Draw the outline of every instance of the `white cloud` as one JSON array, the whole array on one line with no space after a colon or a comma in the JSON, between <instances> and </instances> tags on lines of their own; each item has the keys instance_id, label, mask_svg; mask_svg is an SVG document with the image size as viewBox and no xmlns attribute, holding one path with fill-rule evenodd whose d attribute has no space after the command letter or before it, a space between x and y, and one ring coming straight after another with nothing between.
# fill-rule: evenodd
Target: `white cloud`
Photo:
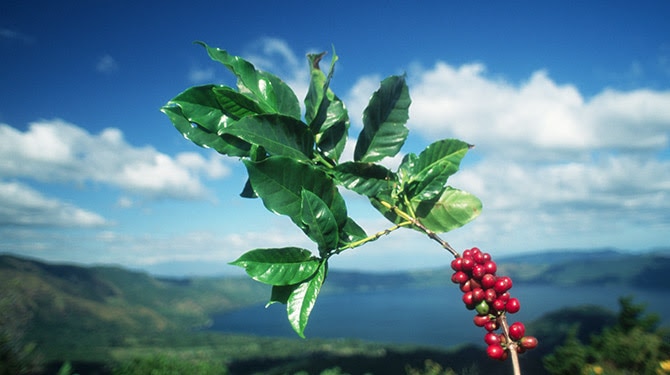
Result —
<instances>
[{"instance_id":1,"label":"white cloud","mask_svg":"<svg viewBox=\"0 0 670 375\"><path fill-rule=\"evenodd\" d=\"M201 177L220 178L227 176L230 172L220 156L212 152L209 160L194 152L182 153L172 157L158 151L151 147L136 147L127 143L119 129L109 128L96 135L75 125L59 120L32 122L24 133L6 124L0 124L0 176L9 177L29 178L44 182L93 182L107 184L118 187L130 192L154 198L202 199L209 194L201 182Z\"/></svg>"},{"instance_id":2,"label":"white cloud","mask_svg":"<svg viewBox=\"0 0 670 375\"><path fill-rule=\"evenodd\" d=\"M477 146L466 158L462 170L450 179L450 184L475 194L484 202L484 210L479 218L459 231L444 236L471 247L474 238L484 244L511 250L527 250L550 247L628 246L639 248L669 244L662 233L670 228L670 160L657 155L668 154L670 129L670 92L645 89L622 91L605 89L589 98L585 97L576 85L555 83L546 71L533 72L526 81L516 84L497 77L488 77L484 64L474 63L456 67L439 61L430 69L414 68L408 76L412 101L408 126L413 134L419 134L430 142L442 138L458 137ZM358 118L381 80L378 76L361 77L346 98L351 118Z\"/></svg>"},{"instance_id":3,"label":"white cloud","mask_svg":"<svg viewBox=\"0 0 670 375\"><path fill-rule=\"evenodd\" d=\"M110 54L106 54L99 58L96 64L96 70L101 73L106 74L110 74L116 72L119 68L119 64Z\"/></svg>"},{"instance_id":4,"label":"white cloud","mask_svg":"<svg viewBox=\"0 0 670 375\"><path fill-rule=\"evenodd\" d=\"M215 69L211 67L207 68L194 68L189 71L188 76L189 81L194 84L199 84L211 82L215 77Z\"/></svg>"},{"instance_id":5,"label":"white cloud","mask_svg":"<svg viewBox=\"0 0 670 375\"><path fill-rule=\"evenodd\" d=\"M28 35L18 31L9 29L4 29L0 29L0 39L3 39L11 41L18 41L24 43L30 43L34 42L34 38Z\"/></svg>"},{"instance_id":6,"label":"white cloud","mask_svg":"<svg viewBox=\"0 0 670 375\"><path fill-rule=\"evenodd\" d=\"M544 70L533 73L528 80L517 85L498 79L487 78L485 67L481 64L470 64L454 67L439 61L431 70L416 69L410 77L412 104L410 115L412 128L430 138L440 138L455 136L494 152L525 158L528 152L534 152L534 157L553 156L558 152L587 152L594 149L611 148L646 150L667 147L670 128L670 92L643 90L624 92L605 90L589 99L584 98L574 85L555 83Z\"/></svg>"},{"instance_id":7,"label":"white cloud","mask_svg":"<svg viewBox=\"0 0 670 375\"><path fill-rule=\"evenodd\" d=\"M0 181L0 226L39 226L62 227L95 227L109 224L103 217L97 214L58 200L46 197L41 193L26 185L18 182L6 182Z\"/></svg>"}]
</instances>

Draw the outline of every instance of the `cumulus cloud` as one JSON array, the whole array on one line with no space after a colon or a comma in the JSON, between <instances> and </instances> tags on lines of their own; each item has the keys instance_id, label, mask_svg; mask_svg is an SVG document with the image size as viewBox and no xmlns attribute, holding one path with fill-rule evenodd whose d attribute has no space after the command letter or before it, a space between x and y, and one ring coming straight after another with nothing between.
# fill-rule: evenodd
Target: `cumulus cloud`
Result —
<instances>
[{"instance_id":1,"label":"cumulus cloud","mask_svg":"<svg viewBox=\"0 0 670 375\"><path fill-rule=\"evenodd\" d=\"M121 131L115 128L108 128L97 134L92 134L80 127L61 120L33 122L24 132L5 124L0 124L0 176L7 177L28 178L44 182L89 182L109 184L130 192L153 198L202 199L209 195L200 178L222 178L231 173L220 157L212 153L208 159L195 152L180 153L174 157L164 154L149 146L136 147L126 142Z\"/></svg>"},{"instance_id":2,"label":"cumulus cloud","mask_svg":"<svg viewBox=\"0 0 670 375\"><path fill-rule=\"evenodd\" d=\"M642 89L628 92L605 90L591 98L585 98L574 85L555 83L545 71L536 71L525 82L515 84L499 79L491 79L486 76L486 68L481 64L470 64L454 67L439 61L432 69L417 69L410 77L412 104L410 116L413 128L427 137L455 136L497 152L503 152L525 158L528 152L534 152L536 157L553 155L557 152L580 152L611 148L639 150L644 149L659 149L668 146L668 132L670 128L670 93Z\"/></svg>"},{"instance_id":3,"label":"cumulus cloud","mask_svg":"<svg viewBox=\"0 0 670 375\"><path fill-rule=\"evenodd\" d=\"M109 224L102 216L55 199L47 197L38 191L22 183L0 181L0 226L37 226L60 227L95 227Z\"/></svg>"},{"instance_id":4,"label":"cumulus cloud","mask_svg":"<svg viewBox=\"0 0 670 375\"><path fill-rule=\"evenodd\" d=\"M579 246L575 239L586 241L581 246L625 246L636 243L662 243L660 232L670 228L670 159L658 155L668 155L670 128L670 92L642 88L628 91L605 89L590 97L583 95L575 84L558 84L543 70L537 71L521 82L513 83L502 78L489 76L483 64L475 63L453 66L445 62L438 62L430 68L414 67L408 75L411 98L409 129L427 141L455 137L477 145L466 158L463 169L451 178L450 184L471 192L480 197L485 204L482 216L458 233L467 233L495 245L504 243L515 250L528 250L541 243L545 246ZM366 76L359 79L347 96L351 117L358 122L371 93L378 88L381 76ZM636 237L646 229L650 238Z\"/></svg>"}]
</instances>

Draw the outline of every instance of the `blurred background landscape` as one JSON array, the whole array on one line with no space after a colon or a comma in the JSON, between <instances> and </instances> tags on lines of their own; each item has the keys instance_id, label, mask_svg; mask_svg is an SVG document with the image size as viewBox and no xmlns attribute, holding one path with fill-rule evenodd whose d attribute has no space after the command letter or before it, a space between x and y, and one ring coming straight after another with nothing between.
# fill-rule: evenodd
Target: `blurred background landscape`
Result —
<instances>
[{"instance_id":1,"label":"blurred background landscape","mask_svg":"<svg viewBox=\"0 0 670 375\"><path fill-rule=\"evenodd\" d=\"M171 278L110 266L83 267L79 265L50 263L3 254L0 258L0 309L3 358L11 358L35 373L44 374L55 373L66 361L82 374L112 374L124 364L161 359L206 365L212 373L249 374L296 374L302 371L317 374L336 367L349 374L405 374L408 367L423 368L426 359L457 372L508 373L509 368L486 358L482 331L471 323L473 313L462 306L457 286L450 282L451 269L444 268L409 272L373 273L332 271L306 330L307 340L299 339L290 328L284 311L279 306L263 307L269 296L269 287L242 276ZM570 329L578 323L583 340L616 322L620 297L628 297L662 319L658 322L666 327L670 322L664 312L670 308L670 283L666 275L670 269L670 250L636 254L607 250L572 252L545 252L499 260L499 274L512 276L515 283L511 293L522 301L522 310L509 318L526 322L528 331L539 337L541 347L522 356L522 369L535 374L546 373L541 360L564 342Z\"/></svg>"}]
</instances>

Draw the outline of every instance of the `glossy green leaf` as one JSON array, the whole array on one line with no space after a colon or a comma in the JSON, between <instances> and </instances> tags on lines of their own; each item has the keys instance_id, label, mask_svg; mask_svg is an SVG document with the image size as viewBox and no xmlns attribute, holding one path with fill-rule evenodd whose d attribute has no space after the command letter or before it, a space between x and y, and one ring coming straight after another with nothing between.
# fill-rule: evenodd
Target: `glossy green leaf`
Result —
<instances>
[{"instance_id":1,"label":"glossy green leaf","mask_svg":"<svg viewBox=\"0 0 670 375\"><path fill-rule=\"evenodd\" d=\"M317 54L308 54L307 56L310 69L310 82L304 102L305 106L305 120L309 125L316 118L325 93L328 88L328 79L321 69L319 65L326 52L322 52Z\"/></svg>"},{"instance_id":2,"label":"glossy green leaf","mask_svg":"<svg viewBox=\"0 0 670 375\"><path fill-rule=\"evenodd\" d=\"M335 198L339 194L332 180L324 172L309 164L300 162L291 158L283 156L271 156L264 160L256 162L249 160L243 160L248 172L250 181L253 189L262 200L266 208L270 211L290 217L294 223L304 229L302 219L302 189L307 190L319 196L331 209Z\"/></svg>"},{"instance_id":3,"label":"glossy green leaf","mask_svg":"<svg viewBox=\"0 0 670 375\"><path fill-rule=\"evenodd\" d=\"M481 213L482 207L481 201L475 196L467 192L447 186L442 190L440 195L430 200L423 200L415 199L410 201L411 207L409 207L403 202L393 202L391 197L384 197L385 200L407 214L414 213L414 217L426 227L436 233L444 233L460 227L474 219ZM379 199L370 199L371 204L390 221L396 224L402 223L405 219L397 215L395 212L380 204Z\"/></svg>"},{"instance_id":4,"label":"glossy green leaf","mask_svg":"<svg viewBox=\"0 0 670 375\"><path fill-rule=\"evenodd\" d=\"M183 104L179 104L170 102L160 110L168 116L177 130L187 139L199 146L207 148L211 148L224 155L235 156L239 157L248 156L251 145L248 143L230 134L217 135L217 130L210 130L195 121L197 118L190 116L184 112ZM209 129L213 126L208 122L202 122L208 124Z\"/></svg>"},{"instance_id":5,"label":"glossy green leaf","mask_svg":"<svg viewBox=\"0 0 670 375\"><path fill-rule=\"evenodd\" d=\"M396 182L396 177L393 172L382 166L374 163L352 162L346 162L336 166L331 173L335 176L338 183L346 188L364 196L371 197L378 196L381 192L388 191L390 192Z\"/></svg>"},{"instance_id":6,"label":"glossy green leaf","mask_svg":"<svg viewBox=\"0 0 670 375\"><path fill-rule=\"evenodd\" d=\"M263 109L254 101L248 97L229 87L225 86L214 86L212 89L222 110L232 118L238 120L247 116L264 113Z\"/></svg>"},{"instance_id":7,"label":"glossy green leaf","mask_svg":"<svg viewBox=\"0 0 670 375\"><path fill-rule=\"evenodd\" d=\"M445 139L433 143L424 149L415 160L412 161L411 172L404 184L404 190L407 196L413 199L428 200L433 199L443 191L449 177L458 171L460 163L462 159L472 146L460 140L450 139ZM405 158L409 161L412 158Z\"/></svg>"},{"instance_id":8,"label":"glossy green leaf","mask_svg":"<svg viewBox=\"0 0 670 375\"><path fill-rule=\"evenodd\" d=\"M233 135L250 143L255 145L262 146L270 155L285 156L304 161L310 161L314 140L306 124L291 117L275 114L264 114L245 117L225 128L224 133Z\"/></svg>"},{"instance_id":9,"label":"glossy green leaf","mask_svg":"<svg viewBox=\"0 0 670 375\"><path fill-rule=\"evenodd\" d=\"M408 112L411 101L404 77L400 76L391 76L382 82L379 90L374 93L363 115L363 122L364 126L357 140L354 155L354 161L371 162L376 162L386 157L391 157L397 154L404 143L409 132L405 125L409 117Z\"/></svg>"},{"instance_id":10,"label":"glossy green leaf","mask_svg":"<svg viewBox=\"0 0 670 375\"><path fill-rule=\"evenodd\" d=\"M273 286L272 285L271 296L269 300L266 305L266 308L271 305L275 303L287 304L289 298L292 293L297 289L300 284L291 284L293 285Z\"/></svg>"},{"instance_id":11,"label":"glossy green leaf","mask_svg":"<svg viewBox=\"0 0 670 375\"><path fill-rule=\"evenodd\" d=\"M319 64L325 53L308 55L311 77L309 89L305 101L306 112L305 119L314 133L318 148L322 155L334 162L338 161L345 147L348 134L349 124L348 112L342 101L330 90L329 85L334 72L334 67L338 58L334 50L328 77L321 71Z\"/></svg>"},{"instance_id":12,"label":"glossy green leaf","mask_svg":"<svg viewBox=\"0 0 670 375\"><path fill-rule=\"evenodd\" d=\"M292 327L299 336L305 338L304 331L311 313L324 281L327 273L327 263L324 261L312 278L299 284L294 291L290 295L287 301L287 317Z\"/></svg>"},{"instance_id":13,"label":"glossy green leaf","mask_svg":"<svg viewBox=\"0 0 670 375\"><path fill-rule=\"evenodd\" d=\"M283 248L259 249L250 250L229 264L244 268L248 275L260 282L276 286L296 284L303 281L312 276L319 266L320 262L318 259L314 258L309 250L293 247L287 247Z\"/></svg>"},{"instance_id":14,"label":"glossy green leaf","mask_svg":"<svg viewBox=\"0 0 670 375\"><path fill-rule=\"evenodd\" d=\"M359 241L367 237L365 230L358 225L353 219L347 218L345 225L340 228L339 235L340 247L345 247L345 246L354 242Z\"/></svg>"},{"instance_id":15,"label":"glossy green leaf","mask_svg":"<svg viewBox=\"0 0 670 375\"><path fill-rule=\"evenodd\" d=\"M201 127L212 133L218 134L220 129L224 128L229 124L237 120L236 118L232 117L222 109L221 105L214 90L218 86L214 85L204 85L202 86L195 86L187 89L179 94L168 102L166 106L177 106L181 108L186 117L190 122L197 123Z\"/></svg>"},{"instance_id":16,"label":"glossy green leaf","mask_svg":"<svg viewBox=\"0 0 670 375\"><path fill-rule=\"evenodd\" d=\"M431 200L412 201L417 218L429 229L437 233L444 233L460 227L475 219L481 213L482 207L482 203L477 197L467 192L449 187L445 187L440 195Z\"/></svg>"},{"instance_id":17,"label":"glossy green leaf","mask_svg":"<svg viewBox=\"0 0 670 375\"><path fill-rule=\"evenodd\" d=\"M333 161L337 162L341 156L344 150L348 136L349 122L348 112L341 100L335 96L327 98L326 117L320 128L320 132L316 136L317 144L318 148L324 156Z\"/></svg>"},{"instance_id":18,"label":"glossy green leaf","mask_svg":"<svg viewBox=\"0 0 670 375\"><path fill-rule=\"evenodd\" d=\"M205 47L211 59L220 62L234 74L236 75L238 81L237 85L240 92L255 100L265 112L282 114L297 119L301 119L301 112L299 102L295 94L291 88L278 77L270 73L256 69L251 63L238 56L231 55L227 51L217 48L212 48L201 42L196 42Z\"/></svg>"},{"instance_id":19,"label":"glossy green leaf","mask_svg":"<svg viewBox=\"0 0 670 375\"><path fill-rule=\"evenodd\" d=\"M320 253L323 257L331 250L337 248L339 237L338 225L333 214L326 203L315 194L307 190L302 190L302 220L306 227L305 233L317 244Z\"/></svg>"}]
</instances>

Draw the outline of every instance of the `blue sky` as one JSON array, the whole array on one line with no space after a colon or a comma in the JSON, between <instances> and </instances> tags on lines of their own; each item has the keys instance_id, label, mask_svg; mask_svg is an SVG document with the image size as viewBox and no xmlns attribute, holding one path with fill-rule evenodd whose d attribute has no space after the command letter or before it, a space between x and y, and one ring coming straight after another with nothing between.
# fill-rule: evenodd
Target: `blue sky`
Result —
<instances>
[{"instance_id":1,"label":"blue sky","mask_svg":"<svg viewBox=\"0 0 670 375\"><path fill-rule=\"evenodd\" d=\"M406 73L412 99L409 124L410 136L403 152L418 152L437 139L455 137L476 145L449 184L477 194L484 203L483 214L469 225L442 236L460 250L476 245L497 256L535 250L611 247L634 251L670 247L670 29L668 1L622 1L566 3L562 1L401 2L363 1L214 2L156 1L3 1L0 7L0 251L55 261L116 264L158 272L189 274L234 273L235 269L225 263L256 247L313 246L288 219L265 211L260 201L238 197L246 176L240 162L200 148L183 139L158 108L189 86L208 83L234 84L229 73L192 42L198 39L242 57L284 78L302 98L308 83L306 53L336 50L339 57L332 88L347 104L352 120L351 139L360 132L362 109L385 76ZM434 242L407 230L335 257L330 266L345 269L394 270L446 265L451 259ZM389 225L362 199L347 192L351 214L370 234Z\"/></svg>"}]
</instances>

